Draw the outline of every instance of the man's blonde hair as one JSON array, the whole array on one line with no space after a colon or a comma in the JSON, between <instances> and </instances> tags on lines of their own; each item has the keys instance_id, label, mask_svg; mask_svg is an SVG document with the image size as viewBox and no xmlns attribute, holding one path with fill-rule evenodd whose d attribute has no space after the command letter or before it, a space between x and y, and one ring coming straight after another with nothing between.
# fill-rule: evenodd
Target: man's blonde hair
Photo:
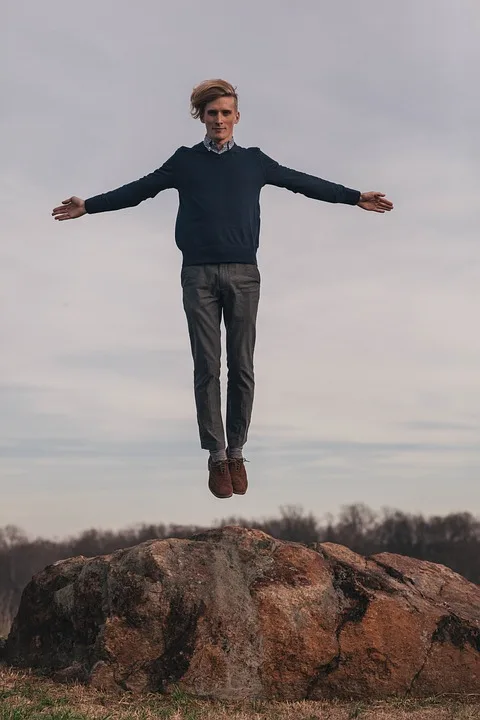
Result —
<instances>
[{"instance_id":1,"label":"man's blonde hair","mask_svg":"<svg viewBox=\"0 0 480 720\"><path fill-rule=\"evenodd\" d=\"M193 118L203 120L205 108L207 104L216 100L222 97L233 97L235 101L235 108L238 109L238 96L234 87L226 81L221 79L214 79L205 81L194 87L190 98L191 107L190 111Z\"/></svg>"}]
</instances>

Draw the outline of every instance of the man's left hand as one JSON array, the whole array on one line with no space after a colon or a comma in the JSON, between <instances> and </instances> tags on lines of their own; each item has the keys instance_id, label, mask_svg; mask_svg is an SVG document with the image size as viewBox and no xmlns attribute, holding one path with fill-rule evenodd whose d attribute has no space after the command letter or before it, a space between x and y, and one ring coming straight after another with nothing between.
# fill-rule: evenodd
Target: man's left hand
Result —
<instances>
[{"instance_id":1,"label":"man's left hand","mask_svg":"<svg viewBox=\"0 0 480 720\"><path fill-rule=\"evenodd\" d=\"M383 213L393 209L393 203L389 200L385 198L385 194L377 191L370 191L372 192L361 193L360 199L357 205L365 210Z\"/></svg>"}]
</instances>

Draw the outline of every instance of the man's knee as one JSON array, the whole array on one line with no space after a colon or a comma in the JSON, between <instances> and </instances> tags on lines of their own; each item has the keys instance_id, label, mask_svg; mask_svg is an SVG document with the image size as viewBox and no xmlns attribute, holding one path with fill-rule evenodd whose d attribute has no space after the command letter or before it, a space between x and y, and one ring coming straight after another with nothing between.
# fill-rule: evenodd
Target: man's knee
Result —
<instances>
[{"instance_id":1,"label":"man's knee","mask_svg":"<svg viewBox=\"0 0 480 720\"><path fill-rule=\"evenodd\" d=\"M203 387L208 385L213 382L218 384L220 381L220 363L216 364L202 364L198 366L195 366L194 373L195 387Z\"/></svg>"},{"instance_id":2,"label":"man's knee","mask_svg":"<svg viewBox=\"0 0 480 720\"><path fill-rule=\"evenodd\" d=\"M228 373L228 377L229 381L233 382L237 385L246 388L252 388L254 385L254 371L253 364L247 363L236 362L229 364Z\"/></svg>"}]
</instances>

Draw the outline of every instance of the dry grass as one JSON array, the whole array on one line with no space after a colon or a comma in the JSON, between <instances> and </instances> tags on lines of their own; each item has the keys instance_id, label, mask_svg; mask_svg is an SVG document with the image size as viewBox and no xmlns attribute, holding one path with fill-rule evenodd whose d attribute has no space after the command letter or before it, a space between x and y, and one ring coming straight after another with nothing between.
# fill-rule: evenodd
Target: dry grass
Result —
<instances>
[{"instance_id":1,"label":"dry grass","mask_svg":"<svg viewBox=\"0 0 480 720\"><path fill-rule=\"evenodd\" d=\"M351 720L358 718L365 720L480 720L480 695L457 698L436 697L423 700L396 700L366 703L314 702L279 703L260 701L216 702L194 700L178 690L168 697L152 694L136 697L126 694L107 693L78 685L60 685L30 672L17 671L0 664L0 720L143 720Z\"/></svg>"}]
</instances>

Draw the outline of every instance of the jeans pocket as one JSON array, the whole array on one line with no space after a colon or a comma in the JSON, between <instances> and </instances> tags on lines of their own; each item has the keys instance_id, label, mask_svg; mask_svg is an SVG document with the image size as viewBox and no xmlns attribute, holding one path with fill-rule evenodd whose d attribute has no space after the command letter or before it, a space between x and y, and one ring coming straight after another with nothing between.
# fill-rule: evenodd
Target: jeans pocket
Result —
<instances>
[{"instance_id":1,"label":"jeans pocket","mask_svg":"<svg viewBox=\"0 0 480 720\"><path fill-rule=\"evenodd\" d=\"M183 289L187 283L194 282L198 282L199 274L201 270L201 266L192 265L188 266L182 267L181 274L181 283Z\"/></svg>"},{"instance_id":2,"label":"jeans pocket","mask_svg":"<svg viewBox=\"0 0 480 720\"><path fill-rule=\"evenodd\" d=\"M235 271L235 276L239 278L248 278L249 280L253 280L259 283L260 281L260 273L257 265L251 264L241 263L243 264L236 264Z\"/></svg>"}]
</instances>

